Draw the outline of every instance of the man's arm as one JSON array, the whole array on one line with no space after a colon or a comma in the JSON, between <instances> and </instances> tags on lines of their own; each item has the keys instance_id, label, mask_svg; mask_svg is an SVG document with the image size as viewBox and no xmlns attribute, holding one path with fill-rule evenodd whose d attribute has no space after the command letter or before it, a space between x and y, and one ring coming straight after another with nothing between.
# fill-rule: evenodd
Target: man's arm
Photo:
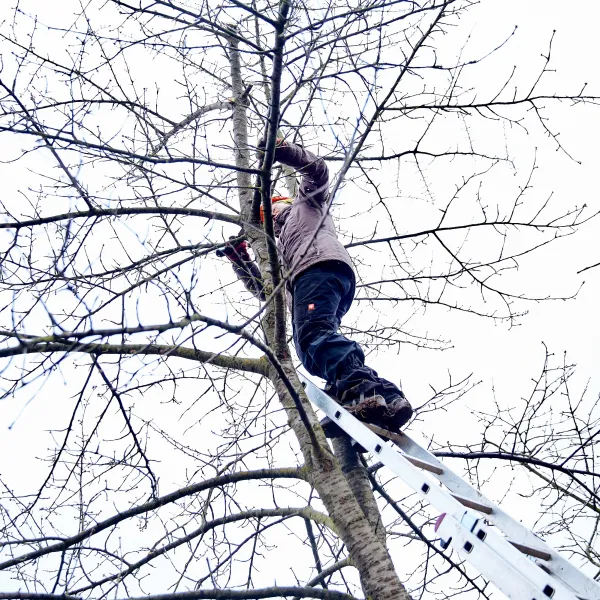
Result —
<instances>
[{"instance_id":1,"label":"man's arm","mask_svg":"<svg viewBox=\"0 0 600 600\"><path fill-rule=\"evenodd\" d=\"M281 163L289 166L297 170L302 177L301 183L298 195L298 201L306 201L312 204L321 205L325 203L328 197L329 181L328 168L323 158L319 157L310 151L297 144L291 143L284 140L278 140L275 152L275 159Z\"/></svg>"},{"instance_id":2,"label":"man's arm","mask_svg":"<svg viewBox=\"0 0 600 600\"><path fill-rule=\"evenodd\" d=\"M231 262L234 272L247 289L260 301L265 301L264 287L262 277L259 269L257 265L250 257L246 240L233 245L229 244L222 250L217 250L216 253L219 257L226 256Z\"/></svg>"}]
</instances>

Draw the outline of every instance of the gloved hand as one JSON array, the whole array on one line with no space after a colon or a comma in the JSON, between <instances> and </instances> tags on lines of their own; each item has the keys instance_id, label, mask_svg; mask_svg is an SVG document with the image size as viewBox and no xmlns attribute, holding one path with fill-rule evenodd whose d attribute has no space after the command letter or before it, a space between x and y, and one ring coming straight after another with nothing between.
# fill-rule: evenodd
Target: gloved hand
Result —
<instances>
[{"instance_id":1,"label":"gloved hand","mask_svg":"<svg viewBox=\"0 0 600 600\"><path fill-rule=\"evenodd\" d=\"M231 261L234 272L248 290L257 298L263 302L265 299L262 277L259 268L249 255L247 242L243 240L234 244L228 243L224 248L216 250L217 256L221 257L225 256ZM239 236L231 236L229 240L239 238Z\"/></svg>"},{"instance_id":2,"label":"gloved hand","mask_svg":"<svg viewBox=\"0 0 600 600\"><path fill-rule=\"evenodd\" d=\"M258 141L257 146L259 153L264 153L266 146L266 134ZM276 143L275 147L276 149L285 145L285 140L283 137L279 137L276 139Z\"/></svg>"},{"instance_id":3,"label":"gloved hand","mask_svg":"<svg viewBox=\"0 0 600 600\"><path fill-rule=\"evenodd\" d=\"M224 248L216 250L216 255L219 257L226 257L233 262L251 261L248 251L247 241L243 240L233 245L229 242ZM234 239L239 236L230 236L230 239Z\"/></svg>"}]
</instances>

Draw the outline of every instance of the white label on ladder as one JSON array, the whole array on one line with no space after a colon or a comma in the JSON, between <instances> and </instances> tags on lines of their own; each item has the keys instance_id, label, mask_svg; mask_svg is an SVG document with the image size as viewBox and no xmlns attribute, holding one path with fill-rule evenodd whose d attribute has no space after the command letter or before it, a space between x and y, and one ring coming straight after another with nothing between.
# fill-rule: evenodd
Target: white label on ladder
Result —
<instances>
[{"instance_id":1,"label":"white label on ladder","mask_svg":"<svg viewBox=\"0 0 600 600\"><path fill-rule=\"evenodd\" d=\"M401 453L387 444L378 436L339 405L303 375L299 374L310 400L359 444L375 455L408 485L441 512L446 513L440 531L463 558L471 563L510 598L530 600L543 600L548 597L557 600L600 600L600 586L577 570L531 532L516 522L483 496L479 491L453 473L436 458L405 435L406 445L412 447L409 456L436 466L441 472L435 476L450 488L451 492L437 486L428 476L415 466ZM492 511L507 517L502 520L519 526L511 528L521 533L527 532L514 541L547 551L552 555L552 564L556 558L569 567L563 569L570 577L565 582L560 576L548 573L514 547L509 540L483 524L477 525L477 531L472 531L476 523L480 523L479 517L453 497L453 493L480 505L492 506ZM572 585L573 572L577 573L576 583L586 585ZM492 521L492 514L485 517Z\"/></svg>"}]
</instances>

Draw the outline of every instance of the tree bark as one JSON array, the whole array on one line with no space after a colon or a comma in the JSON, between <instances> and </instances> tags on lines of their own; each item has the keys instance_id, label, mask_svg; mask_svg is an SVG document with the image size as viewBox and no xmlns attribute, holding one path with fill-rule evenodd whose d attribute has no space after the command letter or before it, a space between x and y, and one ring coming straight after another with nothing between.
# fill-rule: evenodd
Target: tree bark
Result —
<instances>
[{"instance_id":1,"label":"tree bark","mask_svg":"<svg viewBox=\"0 0 600 600\"><path fill-rule=\"evenodd\" d=\"M357 453L352 446L350 440L346 435L338 438L333 438L333 446L335 455L355 497L363 512L381 543L385 546L386 542L386 533L366 469L361 462Z\"/></svg>"}]
</instances>

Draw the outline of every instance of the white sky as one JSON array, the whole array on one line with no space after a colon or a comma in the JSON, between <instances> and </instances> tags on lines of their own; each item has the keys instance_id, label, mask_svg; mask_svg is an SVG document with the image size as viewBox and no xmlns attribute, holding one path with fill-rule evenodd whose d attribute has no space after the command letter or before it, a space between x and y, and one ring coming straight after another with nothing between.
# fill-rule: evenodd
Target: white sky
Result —
<instances>
[{"instance_id":1,"label":"white sky","mask_svg":"<svg viewBox=\"0 0 600 600\"><path fill-rule=\"evenodd\" d=\"M470 375L484 383L468 396L465 403L445 413L430 415L410 428L416 436L434 437L438 444L458 444L476 441L479 432L473 410L491 408L492 384L497 402L508 408L530 392L531 378L538 376L545 356L543 342L559 359L564 351L577 368L572 387L575 396L590 381L588 393L592 403L600 390L597 368L600 358L597 311L600 276L600 267L578 275L576 271L600 261L600 245L597 241L598 222L592 221L571 237L562 239L535 255L535 262L524 261L522 269L514 277L515 285L524 285L535 295L569 296L583 284L575 300L524 304L529 311L516 328L433 307L412 319L413 330L451 340L453 347L443 352L419 350L405 343L397 355L391 352L368 359L383 376L400 383L408 397L417 405L431 395L430 387L443 388L450 372L454 380ZM600 95L600 78L597 62L597 24L600 19L600 4L587 0L575 3L541 0L484 1L473 9L446 43L461 45L470 32L471 39L463 52L477 56L483 49L502 41L517 23L519 28L506 48L489 61L490 77L473 83L484 88L498 81L495 69L508 71L517 64L518 74L526 79L529 69L540 65L540 56L547 48L552 30L556 29L552 65L556 73L548 76L562 92L574 93L587 81L589 93ZM521 164L531 164L537 146L539 167L534 180L534 194L542 198L553 192L556 204L586 203L595 210L600 210L598 186L600 107L571 107L566 104L552 111L562 143L581 164L569 160L538 130L522 137ZM43 431L64 425L66 398L71 396L83 374L65 371L63 388L57 379L30 404L10 431L9 427L23 407L13 400L0 402L0 474L18 484L24 475L37 478L45 467L37 460L49 443ZM18 188L24 175L16 165L0 165L0 177L10 191ZM537 507L516 496L506 500L510 510L528 518ZM515 184L499 179L495 193L502 195ZM350 322L366 308L357 302L348 316ZM336 212L343 217L347 192L343 191ZM0 136L0 147L16 143L7 133ZM444 181L432 181L433 188L444 194ZM10 17L5 3L0 9L0 21ZM410 211L411 202L406 197L401 208ZM0 574L0 588L9 585ZM406 223L411 223L412 215L406 213ZM203 442L216 443L210 435ZM401 303L393 311L406 310Z\"/></svg>"}]
</instances>

